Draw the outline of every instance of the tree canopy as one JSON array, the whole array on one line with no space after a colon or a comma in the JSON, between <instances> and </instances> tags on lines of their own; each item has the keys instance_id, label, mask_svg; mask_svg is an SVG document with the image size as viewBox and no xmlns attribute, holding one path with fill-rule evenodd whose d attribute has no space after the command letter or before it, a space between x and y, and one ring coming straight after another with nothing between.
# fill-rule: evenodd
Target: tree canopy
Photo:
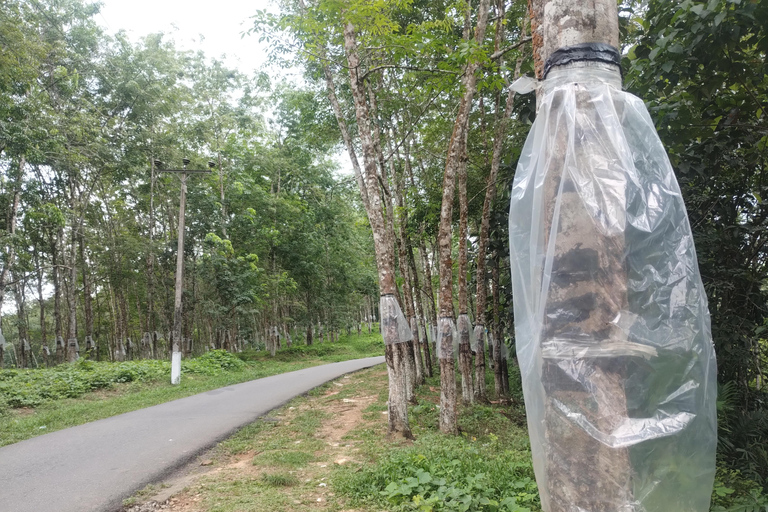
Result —
<instances>
[{"instance_id":1,"label":"tree canopy","mask_svg":"<svg viewBox=\"0 0 768 512\"><path fill-rule=\"evenodd\" d=\"M66 358L69 340L77 340L81 356L111 359L166 356L172 321L180 181L154 164L177 170L188 157L190 169L212 169L211 174L190 176L187 195L183 335L186 354L214 348L275 350L287 343L326 341L343 329L357 329L377 318L381 295L394 295L414 338L402 354L392 354L406 392L444 359L443 375L453 368L452 343L446 342L437 355L435 341L454 337L450 322L468 314L495 371L494 393L504 395L507 358L515 359L506 217L514 169L536 108L533 95L517 96L508 86L517 76L534 73L527 1L282 0L277 14L255 10L250 37L269 41L271 66L300 68L303 79L293 82L263 73L248 75L200 52L181 51L167 34L153 34L133 43L125 33L108 34L94 20L100 6L81 0L8 0L0 13L0 326L7 342L0 359L5 365L52 365ZM768 163L768 33L768 4L753 0L636 0L619 2L624 88L644 99L671 160L686 201L711 314L721 393L721 459L763 485L768 484L768 406L764 369L768 360L768 207L768 182L763 175ZM486 400L485 383L459 358L463 401ZM443 430L456 432L448 408ZM470 334L461 328L455 336L468 345ZM457 356L470 353L457 344Z\"/></svg>"}]
</instances>

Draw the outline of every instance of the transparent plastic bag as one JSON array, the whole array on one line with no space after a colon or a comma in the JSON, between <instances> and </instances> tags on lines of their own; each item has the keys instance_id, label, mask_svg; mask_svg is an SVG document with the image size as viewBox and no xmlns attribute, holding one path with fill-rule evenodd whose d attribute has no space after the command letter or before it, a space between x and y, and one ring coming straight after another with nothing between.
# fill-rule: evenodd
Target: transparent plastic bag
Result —
<instances>
[{"instance_id":1,"label":"transparent plastic bag","mask_svg":"<svg viewBox=\"0 0 768 512\"><path fill-rule=\"evenodd\" d=\"M385 344L392 344L406 342L413 339L413 334L396 298L394 295L383 295L380 299L380 314L381 322L380 327L383 338Z\"/></svg>"},{"instance_id":2,"label":"transparent plastic bag","mask_svg":"<svg viewBox=\"0 0 768 512\"><path fill-rule=\"evenodd\" d=\"M716 368L706 296L700 278L691 231L681 194L668 158L642 100L621 90L619 71L594 66L577 69L554 69L543 83L538 114L522 151L513 185L509 221L517 355L521 370L535 472L545 512L708 512L715 470L716 426Z\"/></svg>"},{"instance_id":3,"label":"transparent plastic bag","mask_svg":"<svg viewBox=\"0 0 768 512\"><path fill-rule=\"evenodd\" d=\"M436 351L438 359L450 359L455 357L459 350L459 338L457 328L453 318L447 317L442 317L438 319L438 323L436 337ZM449 346L450 352L442 350L442 339L444 334L450 332L452 337L452 342Z\"/></svg>"},{"instance_id":4,"label":"transparent plastic bag","mask_svg":"<svg viewBox=\"0 0 768 512\"><path fill-rule=\"evenodd\" d=\"M474 330L470 318L468 314L460 314L457 319L457 329L460 334L464 328L469 334L469 342L471 352L476 352L476 340Z\"/></svg>"},{"instance_id":5,"label":"transparent plastic bag","mask_svg":"<svg viewBox=\"0 0 768 512\"><path fill-rule=\"evenodd\" d=\"M477 353L479 344L484 350L485 346L485 330L484 326L480 325L476 325L473 331L473 335L471 339L475 342L471 348L473 352Z\"/></svg>"},{"instance_id":6,"label":"transparent plastic bag","mask_svg":"<svg viewBox=\"0 0 768 512\"><path fill-rule=\"evenodd\" d=\"M502 340L500 340L499 347L500 347L501 359L505 361L509 360L509 349L506 343Z\"/></svg>"}]
</instances>

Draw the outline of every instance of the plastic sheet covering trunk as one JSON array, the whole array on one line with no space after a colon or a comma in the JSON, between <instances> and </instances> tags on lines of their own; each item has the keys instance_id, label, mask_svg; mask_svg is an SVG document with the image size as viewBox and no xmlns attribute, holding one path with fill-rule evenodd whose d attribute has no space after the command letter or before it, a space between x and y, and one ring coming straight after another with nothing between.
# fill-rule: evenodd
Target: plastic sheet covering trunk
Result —
<instances>
[{"instance_id":1,"label":"plastic sheet covering trunk","mask_svg":"<svg viewBox=\"0 0 768 512\"><path fill-rule=\"evenodd\" d=\"M459 337L456 325L452 318L446 317L442 317L438 319L436 346L436 350L438 359L453 359L459 350ZM443 337L449 333L451 333L451 344L447 346L448 351L443 351L442 342Z\"/></svg>"},{"instance_id":2,"label":"plastic sheet covering trunk","mask_svg":"<svg viewBox=\"0 0 768 512\"><path fill-rule=\"evenodd\" d=\"M510 215L510 238L517 352L522 375L534 467L545 512L708 512L715 469L716 427L716 368L706 296L700 278L691 230L678 184L663 147L642 100L621 90L620 73L601 67L554 69L543 83L538 114L521 154L513 185Z\"/></svg>"},{"instance_id":3,"label":"plastic sheet covering trunk","mask_svg":"<svg viewBox=\"0 0 768 512\"><path fill-rule=\"evenodd\" d=\"M413 339L413 334L408 322L405 318L398 302L394 295L388 294L380 296L380 317L381 319L380 328L383 338L385 344L391 344L408 342Z\"/></svg>"}]
</instances>

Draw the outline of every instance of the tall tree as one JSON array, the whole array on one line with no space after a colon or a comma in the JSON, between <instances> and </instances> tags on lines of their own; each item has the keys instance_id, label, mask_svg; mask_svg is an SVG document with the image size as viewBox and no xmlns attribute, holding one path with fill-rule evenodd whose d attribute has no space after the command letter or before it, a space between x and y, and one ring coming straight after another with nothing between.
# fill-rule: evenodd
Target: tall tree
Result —
<instances>
[{"instance_id":1,"label":"tall tree","mask_svg":"<svg viewBox=\"0 0 768 512\"><path fill-rule=\"evenodd\" d=\"M440 428L443 432L454 434L458 432L456 413L456 394L453 346L453 270L451 253L452 245L452 217L456 176L466 164L466 152L469 123L469 116L476 87L476 74L481 62L481 54L490 7L490 0L480 0L477 12L477 21L473 35L471 31L471 12L468 4L465 18L464 39L477 53L471 56L464 71L462 82L462 95L447 152L443 183L442 202L438 238L440 261L440 297L439 301L440 317L440 369L441 375Z\"/></svg>"}]
</instances>

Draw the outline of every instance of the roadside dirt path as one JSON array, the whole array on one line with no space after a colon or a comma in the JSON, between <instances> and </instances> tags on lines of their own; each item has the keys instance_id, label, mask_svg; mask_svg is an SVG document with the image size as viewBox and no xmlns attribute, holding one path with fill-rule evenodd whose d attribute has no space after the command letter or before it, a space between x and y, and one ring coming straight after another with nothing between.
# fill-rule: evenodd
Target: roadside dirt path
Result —
<instances>
[{"instance_id":1,"label":"roadside dirt path","mask_svg":"<svg viewBox=\"0 0 768 512\"><path fill-rule=\"evenodd\" d=\"M296 399L246 428L158 486L152 486L134 497L124 509L128 512L147 512L159 510L173 512L245 511L256 512L319 510L339 512L363 512L347 507L333 492L330 475L338 466L355 465L364 462L357 446L356 438L367 433L383 437L386 431L386 368L376 367L340 378L320 388L306 397Z\"/></svg>"}]
</instances>

